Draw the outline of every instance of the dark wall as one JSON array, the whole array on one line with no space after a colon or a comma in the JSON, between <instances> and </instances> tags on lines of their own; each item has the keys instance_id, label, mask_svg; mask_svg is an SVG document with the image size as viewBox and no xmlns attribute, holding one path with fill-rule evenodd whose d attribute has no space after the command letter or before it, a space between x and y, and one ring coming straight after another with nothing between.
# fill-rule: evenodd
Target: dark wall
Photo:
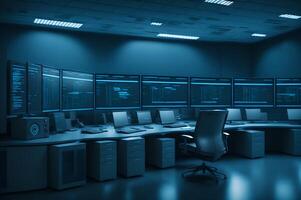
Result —
<instances>
[{"instance_id":1,"label":"dark wall","mask_svg":"<svg viewBox=\"0 0 301 200\"><path fill-rule=\"evenodd\" d=\"M75 32L67 31L58 31L28 27L24 27L7 25L2 25L0 29L1 33L0 42L0 65L1 96L0 119L0 133L5 132L6 128L6 63L9 59L21 62L30 62L43 64L65 69L76 70L87 72L106 73L139 74L167 75L184 76L221 77L229 77L250 76L252 71L251 64L251 49L249 45L232 43L206 43L195 41L189 42L160 40L130 37L117 36Z\"/></svg>"},{"instance_id":2,"label":"dark wall","mask_svg":"<svg viewBox=\"0 0 301 200\"><path fill-rule=\"evenodd\" d=\"M297 30L288 34L282 35L260 43L254 45L254 53L255 51L254 59L254 76L269 77L301 77L301 58L300 54L301 50L301 30Z\"/></svg>"}]
</instances>

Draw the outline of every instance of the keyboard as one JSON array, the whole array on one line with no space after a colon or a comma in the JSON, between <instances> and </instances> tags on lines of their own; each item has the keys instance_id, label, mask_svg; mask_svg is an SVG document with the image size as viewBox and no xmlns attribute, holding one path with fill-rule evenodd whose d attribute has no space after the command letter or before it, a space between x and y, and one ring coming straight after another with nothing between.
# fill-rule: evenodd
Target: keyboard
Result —
<instances>
[{"instance_id":1,"label":"keyboard","mask_svg":"<svg viewBox=\"0 0 301 200\"><path fill-rule=\"evenodd\" d=\"M81 131L82 134L95 134L107 132L107 130L106 129L98 128L83 128Z\"/></svg>"},{"instance_id":2,"label":"keyboard","mask_svg":"<svg viewBox=\"0 0 301 200\"><path fill-rule=\"evenodd\" d=\"M176 128L187 127L187 125L185 124L167 124L169 125L165 125L162 127L169 128Z\"/></svg>"},{"instance_id":3,"label":"keyboard","mask_svg":"<svg viewBox=\"0 0 301 200\"><path fill-rule=\"evenodd\" d=\"M146 130L142 129L141 129L133 127L128 127L130 128L125 128L117 129L116 132L119 133L128 134L142 132Z\"/></svg>"}]
</instances>

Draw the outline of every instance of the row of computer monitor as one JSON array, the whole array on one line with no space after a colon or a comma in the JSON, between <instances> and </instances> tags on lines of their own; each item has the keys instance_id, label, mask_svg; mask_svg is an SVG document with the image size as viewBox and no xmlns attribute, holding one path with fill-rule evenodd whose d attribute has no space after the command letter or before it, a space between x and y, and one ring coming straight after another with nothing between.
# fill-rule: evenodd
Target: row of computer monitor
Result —
<instances>
[{"instance_id":1,"label":"row of computer monitor","mask_svg":"<svg viewBox=\"0 0 301 200\"><path fill-rule=\"evenodd\" d=\"M179 107L203 107L207 108L250 107L301 107L301 78L229 78L208 78L186 77L159 76L145 75L120 75L94 74L63 70L45 66L33 64L22 64L13 62L9 62L9 93L8 91L9 102L8 113L13 114L35 113L77 110L108 109L137 109L142 108Z\"/></svg>"}]
</instances>

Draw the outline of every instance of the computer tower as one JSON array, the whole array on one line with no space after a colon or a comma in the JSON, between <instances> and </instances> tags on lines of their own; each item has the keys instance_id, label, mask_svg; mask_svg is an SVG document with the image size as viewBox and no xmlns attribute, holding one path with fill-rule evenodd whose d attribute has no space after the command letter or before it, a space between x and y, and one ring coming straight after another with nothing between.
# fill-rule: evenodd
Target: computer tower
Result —
<instances>
[{"instance_id":1,"label":"computer tower","mask_svg":"<svg viewBox=\"0 0 301 200\"><path fill-rule=\"evenodd\" d=\"M17 139L29 140L33 139L44 138L49 136L49 119L46 117L24 117L22 118L16 118L12 119L11 124L11 134L12 138Z\"/></svg>"},{"instance_id":2,"label":"computer tower","mask_svg":"<svg viewBox=\"0 0 301 200\"><path fill-rule=\"evenodd\" d=\"M103 140L105 141L101 141L89 142L87 145L87 172L88 176L96 180L101 181L109 180L117 178L117 145L116 141L108 140Z\"/></svg>"},{"instance_id":3,"label":"computer tower","mask_svg":"<svg viewBox=\"0 0 301 200\"><path fill-rule=\"evenodd\" d=\"M47 146L23 146L21 147L0 147L0 193L4 193L25 191L32 190L43 189L47 187Z\"/></svg>"},{"instance_id":4,"label":"computer tower","mask_svg":"<svg viewBox=\"0 0 301 200\"><path fill-rule=\"evenodd\" d=\"M51 188L59 190L72 187L83 185L86 183L86 143L69 143L67 144L63 144L53 145L49 147L49 185Z\"/></svg>"}]
</instances>

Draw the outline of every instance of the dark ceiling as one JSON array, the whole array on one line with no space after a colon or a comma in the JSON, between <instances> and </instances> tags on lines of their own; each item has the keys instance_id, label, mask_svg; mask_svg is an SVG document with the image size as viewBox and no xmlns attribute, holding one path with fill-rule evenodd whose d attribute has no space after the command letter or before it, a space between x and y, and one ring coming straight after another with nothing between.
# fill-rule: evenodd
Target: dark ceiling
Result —
<instances>
[{"instance_id":1,"label":"dark ceiling","mask_svg":"<svg viewBox=\"0 0 301 200\"><path fill-rule=\"evenodd\" d=\"M207 41L255 42L263 39L251 37L251 33L265 33L270 37L274 36L297 29L301 27L301 19L297 20L279 18L279 14L294 14L301 15L301 0L233 0L234 2L230 7L205 3L204 0L88 0L84 1L76 0L0 0L0 22L16 24L33 25L34 18L42 18L83 23L80 31L149 37L155 38L158 33L163 33L187 35L199 36L200 40ZM162 22L163 26L150 26L151 21Z\"/></svg>"}]
</instances>

